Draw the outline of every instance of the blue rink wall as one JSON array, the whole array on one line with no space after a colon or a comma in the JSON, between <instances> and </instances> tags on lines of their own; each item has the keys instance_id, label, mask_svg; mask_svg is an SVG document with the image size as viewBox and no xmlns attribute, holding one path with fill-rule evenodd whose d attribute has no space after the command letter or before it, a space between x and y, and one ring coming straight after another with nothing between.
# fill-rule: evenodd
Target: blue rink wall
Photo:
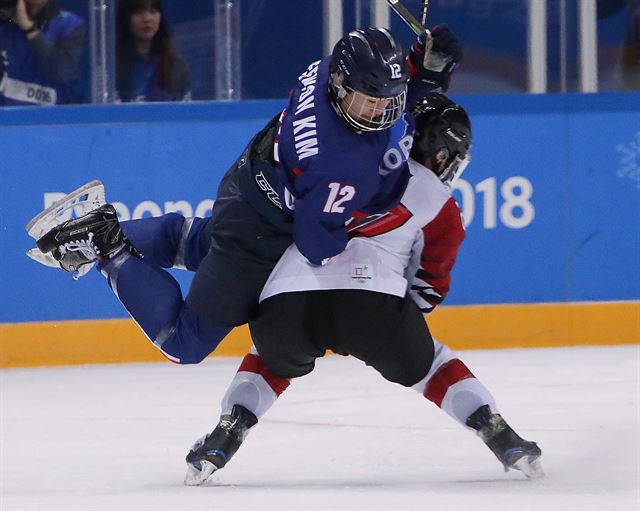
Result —
<instances>
[{"instance_id":1,"label":"blue rink wall","mask_svg":"<svg viewBox=\"0 0 640 511\"><path fill-rule=\"evenodd\" d=\"M640 94L565 95L455 96L471 115L474 140L471 163L454 191L466 217L467 234L453 277L452 290L445 303L450 307L553 304L622 303L625 312L614 321L627 324L623 342L638 342L640 328ZM177 210L187 215L208 215L220 179L254 133L284 105L284 100L213 103L116 105L15 109L0 110L0 288L0 333L5 344L13 344L15 329L26 324L63 325L67 322L126 318L125 312L96 271L75 283L69 276L32 262L23 253L35 245L23 228L30 218L60 195L96 178L105 182L108 200L116 202L121 217L133 218ZM178 273L181 283L188 286L188 275Z\"/></svg>"}]
</instances>

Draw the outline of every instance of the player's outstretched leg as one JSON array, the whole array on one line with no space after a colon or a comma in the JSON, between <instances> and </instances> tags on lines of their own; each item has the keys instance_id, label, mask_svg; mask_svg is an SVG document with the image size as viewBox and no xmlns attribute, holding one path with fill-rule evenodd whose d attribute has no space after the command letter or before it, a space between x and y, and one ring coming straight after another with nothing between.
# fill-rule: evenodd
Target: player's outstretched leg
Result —
<instances>
[{"instance_id":1,"label":"player's outstretched leg","mask_svg":"<svg viewBox=\"0 0 640 511\"><path fill-rule=\"evenodd\" d=\"M35 216L26 226L27 233L36 241L38 247L28 251L27 255L41 264L73 273L76 279L88 273L95 263L117 297L151 342L171 361L183 364L198 363L211 353L233 327L197 314L185 301L179 284L164 268L178 268L196 270L208 251L210 239L206 230L208 219L184 217L173 212L157 218L147 218L119 223L114 206L106 203L104 187L100 181L92 181L65 196ZM75 213L76 219L69 220Z\"/></svg>"},{"instance_id":2,"label":"player's outstretched leg","mask_svg":"<svg viewBox=\"0 0 640 511\"><path fill-rule=\"evenodd\" d=\"M218 424L212 433L198 440L191 449L186 458L188 468L185 480L186 485L193 486L205 483L215 471L223 468L237 451L249 431L272 406L290 383L290 379L277 376L268 369L254 347L251 352L244 357L222 400L222 413Z\"/></svg>"},{"instance_id":3,"label":"player's outstretched leg","mask_svg":"<svg viewBox=\"0 0 640 511\"><path fill-rule=\"evenodd\" d=\"M73 273L81 271L87 265L91 265L100 259L106 259L125 250L137 255L136 249L130 244L120 228L115 208L110 204L106 204L76 219L69 220L53 228L37 241L37 245L42 253L51 253L58 262L63 270Z\"/></svg>"},{"instance_id":4,"label":"player's outstretched leg","mask_svg":"<svg viewBox=\"0 0 640 511\"><path fill-rule=\"evenodd\" d=\"M463 425L474 430L504 466L505 470L512 469L520 470L529 478L537 478L544 475L540 461L542 452L535 442L527 441L518 436L497 411L493 396L451 349L434 339L435 354L432 366L425 378L412 387L420 392L458 422Z\"/></svg>"}]
</instances>

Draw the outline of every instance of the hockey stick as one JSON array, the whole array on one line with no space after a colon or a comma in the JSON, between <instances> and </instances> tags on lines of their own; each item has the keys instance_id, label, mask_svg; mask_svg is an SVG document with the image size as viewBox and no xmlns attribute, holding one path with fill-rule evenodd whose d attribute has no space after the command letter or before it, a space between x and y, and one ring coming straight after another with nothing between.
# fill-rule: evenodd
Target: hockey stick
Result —
<instances>
[{"instance_id":1,"label":"hockey stick","mask_svg":"<svg viewBox=\"0 0 640 511\"><path fill-rule=\"evenodd\" d=\"M425 31L429 32L424 24L423 24L398 0L387 0L388 4L394 11L414 32L418 36L422 35ZM425 22L427 17L429 4L429 0L423 0L422 13L422 17Z\"/></svg>"},{"instance_id":2,"label":"hockey stick","mask_svg":"<svg viewBox=\"0 0 640 511\"><path fill-rule=\"evenodd\" d=\"M421 25L426 28L427 24L428 16L428 12L430 0L423 0L422 6L421 19Z\"/></svg>"},{"instance_id":3,"label":"hockey stick","mask_svg":"<svg viewBox=\"0 0 640 511\"><path fill-rule=\"evenodd\" d=\"M421 36L426 33L424 59L424 66L427 67L427 63L429 59L430 52L433 44L431 33L426 27L430 0L423 0L421 14L422 21L420 21L398 0L387 0L388 4L401 19L413 30L416 35Z\"/></svg>"}]
</instances>

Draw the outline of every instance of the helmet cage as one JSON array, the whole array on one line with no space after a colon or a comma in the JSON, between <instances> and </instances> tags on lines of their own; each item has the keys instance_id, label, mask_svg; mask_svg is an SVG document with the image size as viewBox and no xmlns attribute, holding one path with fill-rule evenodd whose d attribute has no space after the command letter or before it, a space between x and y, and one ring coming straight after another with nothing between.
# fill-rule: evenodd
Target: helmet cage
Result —
<instances>
[{"instance_id":1,"label":"helmet cage","mask_svg":"<svg viewBox=\"0 0 640 511\"><path fill-rule=\"evenodd\" d=\"M455 182L462 174L472 159L468 153L463 156L458 153L438 175L441 181L449 186L453 186Z\"/></svg>"},{"instance_id":2,"label":"helmet cage","mask_svg":"<svg viewBox=\"0 0 640 511\"><path fill-rule=\"evenodd\" d=\"M435 172L442 182L450 186L456 181L465 170L471 159L469 154L470 146L469 133L459 132L456 127L460 128L459 119L455 121L450 116L459 117L455 112L460 107L446 107L439 117L433 120L427 131L431 131L429 138L434 145L431 156Z\"/></svg>"},{"instance_id":3,"label":"helmet cage","mask_svg":"<svg viewBox=\"0 0 640 511\"><path fill-rule=\"evenodd\" d=\"M424 98L420 104L413 111L416 121L416 129L411 153L411 157L431 169L444 184L451 186L460 177L470 162L471 136L471 126L468 116L462 107L454 103L442 94L431 94Z\"/></svg>"},{"instance_id":4,"label":"helmet cage","mask_svg":"<svg viewBox=\"0 0 640 511\"><path fill-rule=\"evenodd\" d=\"M376 131L385 130L393 126L400 118L404 111L406 103L406 89L392 96L384 97L376 97L365 94L343 84L343 76L340 72L331 75L330 86L331 92L334 99L332 103L338 113L350 126L359 131Z\"/></svg>"},{"instance_id":5,"label":"helmet cage","mask_svg":"<svg viewBox=\"0 0 640 511\"><path fill-rule=\"evenodd\" d=\"M349 126L359 131L376 131L388 129L401 118L405 108L409 70L400 42L386 28L363 28L351 32L339 40L334 47L329 65L329 99L337 113Z\"/></svg>"}]
</instances>

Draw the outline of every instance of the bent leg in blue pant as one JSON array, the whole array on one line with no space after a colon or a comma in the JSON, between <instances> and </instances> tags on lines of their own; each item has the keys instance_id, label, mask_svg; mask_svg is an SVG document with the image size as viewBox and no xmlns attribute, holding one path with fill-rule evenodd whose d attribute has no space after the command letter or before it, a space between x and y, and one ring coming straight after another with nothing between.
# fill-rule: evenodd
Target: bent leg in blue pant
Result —
<instances>
[{"instance_id":1,"label":"bent leg in blue pant","mask_svg":"<svg viewBox=\"0 0 640 511\"><path fill-rule=\"evenodd\" d=\"M213 323L197 315L185 302L179 284L164 268L180 268L195 271L208 251L210 242L205 228L209 219L188 218L172 213L159 217L136 220L121 223L122 230L134 246L143 254L144 258L140 259L124 252L109 260L99 268L115 294L152 343L170 360L184 364L198 363L214 350L233 327Z\"/></svg>"}]
</instances>

